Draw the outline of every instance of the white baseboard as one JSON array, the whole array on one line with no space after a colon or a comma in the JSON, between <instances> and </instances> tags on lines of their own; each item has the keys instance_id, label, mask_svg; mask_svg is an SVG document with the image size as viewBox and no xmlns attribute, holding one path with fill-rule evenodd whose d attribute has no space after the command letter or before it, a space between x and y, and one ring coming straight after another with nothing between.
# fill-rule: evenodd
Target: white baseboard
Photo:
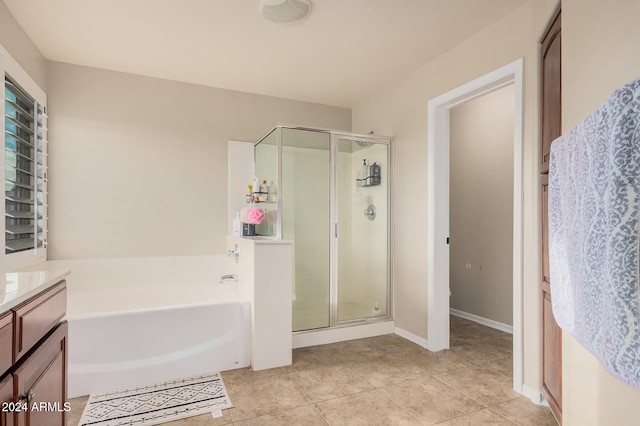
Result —
<instances>
[{"instance_id":1,"label":"white baseboard","mask_svg":"<svg viewBox=\"0 0 640 426\"><path fill-rule=\"evenodd\" d=\"M429 349L427 339L425 339L409 332L405 330L395 327L395 334L396 334L420 346L424 348Z\"/></svg>"},{"instance_id":2,"label":"white baseboard","mask_svg":"<svg viewBox=\"0 0 640 426\"><path fill-rule=\"evenodd\" d=\"M513 335L513 327L510 325L502 323L489 319L465 312L450 308L450 314L459 317L496 329Z\"/></svg>"},{"instance_id":3,"label":"white baseboard","mask_svg":"<svg viewBox=\"0 0 640 426\"><path fill-rule=\"evenodd\" d=\"M549 406L543 394L534 390L530 388L525 385L522 385L522 394L528 398L535 404L545 406Z\"/></svg>"}]
</instances>

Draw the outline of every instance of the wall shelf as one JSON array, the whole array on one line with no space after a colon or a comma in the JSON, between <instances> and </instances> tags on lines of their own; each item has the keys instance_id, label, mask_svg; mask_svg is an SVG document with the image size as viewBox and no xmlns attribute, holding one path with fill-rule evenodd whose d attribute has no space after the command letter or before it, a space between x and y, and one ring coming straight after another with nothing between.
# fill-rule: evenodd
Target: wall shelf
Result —
<instances>
[{"instance_id":1,"label":"wall shelf","mask_svg":"<svg viewBox=\"0 0 640 426\"><path fill-rule=\"evenodd\" d=\"M277 196L275 193L257 192L253 192L246 195L246 203L272 203L272 204L277 202Z\"/></svg>"},{"instance_id":2,"label":"wall shelf","mask_svg":"<svg viewBox=\"0 0 640 426\"><path fill-rule=\"evenodd\" d=\"M379 176L370 176L364 179L356 179L356 183L357 187L362 187L375 186L380 185L381 181L381 177Z\"/></svg>"}]
</instances>

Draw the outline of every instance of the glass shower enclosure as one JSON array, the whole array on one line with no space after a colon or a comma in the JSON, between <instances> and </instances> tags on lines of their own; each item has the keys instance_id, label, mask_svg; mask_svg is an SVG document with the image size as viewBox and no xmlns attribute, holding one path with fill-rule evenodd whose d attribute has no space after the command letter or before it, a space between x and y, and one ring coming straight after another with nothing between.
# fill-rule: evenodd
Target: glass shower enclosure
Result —
<instances>
[{"instance_id":1,"label":"glass shower enclosure","mask_svg":"<svg viewBox=\"0 0 640 426\"><path fill-rule=\"evenodd\" d=\"M256 234L264 236L294 241L294 281L292 291L293 331L311 330L390 319L390 261L390 137L364 135L286 125L277 125L254 145L254 169L256 181L266 190L266 194L254 194L251 198L256 206L265 210L265 220L256 226Z\"/></svg>"}]
</instances>

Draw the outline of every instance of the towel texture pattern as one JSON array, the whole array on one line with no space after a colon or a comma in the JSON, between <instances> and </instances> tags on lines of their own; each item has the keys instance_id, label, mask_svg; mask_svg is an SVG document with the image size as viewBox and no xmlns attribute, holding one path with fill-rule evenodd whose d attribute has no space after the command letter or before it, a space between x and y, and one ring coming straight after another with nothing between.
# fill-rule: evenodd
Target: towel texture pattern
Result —
<instances>
[{"instance_id":1,"label":"towel texture pattern","mask_svg":"<svg viewBox=\"0 0 640 426\"><path fill-rule=\"evenodd\" d=\"M549 175L549 260L553 314L559 326L595 355L608 372L628 384L640 390L639 244L640 192L640 79L629 83L613 93L609 100L570 131L552 142Z\"/></svg>"}]
</instances>

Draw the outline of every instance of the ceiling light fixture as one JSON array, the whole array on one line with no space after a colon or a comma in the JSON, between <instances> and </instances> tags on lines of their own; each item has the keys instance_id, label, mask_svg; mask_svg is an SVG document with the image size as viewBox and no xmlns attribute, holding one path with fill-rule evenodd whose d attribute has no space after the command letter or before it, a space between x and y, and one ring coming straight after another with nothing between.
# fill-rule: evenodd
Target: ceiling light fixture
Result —
<instances>
[{"instance_id":1,"label":"ceiling light fixture","mask_svg":"<svg viewBox=\"0 0 640 426\"><path fill-rule=\"evenodd\" d=\"M309 14L311 10L311 2L308 0L262 0L261 9L261 15L263 18L276 23L289 23L299 21L305 19Z\"/></svg>"}]
</instances>

